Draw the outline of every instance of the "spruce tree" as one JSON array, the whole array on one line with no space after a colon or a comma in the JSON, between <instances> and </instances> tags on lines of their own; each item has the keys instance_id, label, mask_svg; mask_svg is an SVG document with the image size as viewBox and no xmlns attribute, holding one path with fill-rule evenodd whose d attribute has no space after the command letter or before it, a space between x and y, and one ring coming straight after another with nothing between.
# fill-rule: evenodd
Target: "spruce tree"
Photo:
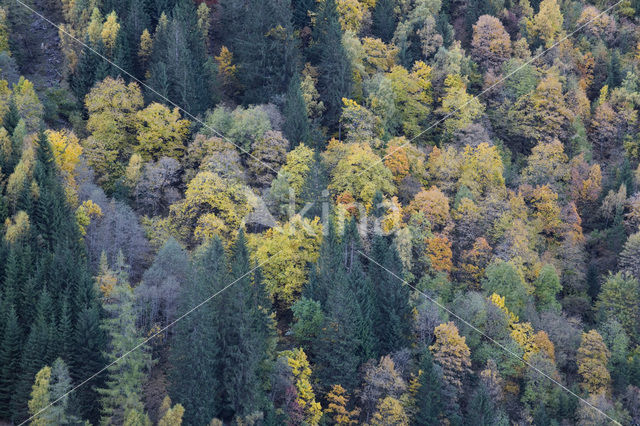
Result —
<instances>
[{"instance_id":1,"label":"spruce tree","mask_svg":"<svg viewBox=\"0 0 640 426\"><path fill-rule=\"evenodd\" d=\"M303 215L310 219L318 217L323 221L329 219L323 216L329 214L329 206L330 200L327 189L328 183L327 172L319 151L315 151L313 163L311 164L309 172L306 177L300 196L304 205L310 204L310 206Z\"/></svg>"},{"instance_id":2,"label":"spruce tree","mask_svg":"<svg viewBox=\"0 0 640 426\"><path fill-rule=\"evenodd\" d=\"M289 140L291 149L295 148L301 142L308 145L311 141L311 135L310 124L305 103L300 86L300 79L298 73L295 73L293 77L290 81L285 100L283 111L284 119L283 129L285 137Z\"/></svg>"},{"instance_id":3,"label":"spruce tree","mask_svg":"<svg viewBox=\"0 0 640 426\"><path fill-rule=\"evenodd\" d=\"M242 90L241 100L246 104L268 103L274 95L285 93L292 77L299 66L299 55L297 41L293 34L291 0L249 0L242 2L231 0L222 0L221 5L223 12L222 26L225 37L224 41L233 53L238 69L238 77Z\"/></svg>"},{"instance_id":4,"label":"spruce tree","mask_svg":"<svg viewBox=\"0 0 640 426\"><path fill-rule=\"evenodd\" d=\"M343 106L342 98L349 98L352 86L352 75L351 64L346 51L342 43L342 32L336 7L335 0L326 0L320 10L316 18L316 24L313 32L314 46L312 54L318 69L318 91L326 109L323 123L331 129L337 129L338 122Z\"/></svg>"},{"instance_id":5,"label":"spruce tree","mask_svg":"<svg viewBox=\"0 0 640 426\"><path fill-rule=\"evenodd\" d=\"M53 334L55 327L55 323L51 325L51 319L53 310L51 297L45 288L41 293L37 305L35 319L28 336L22 352L19 371L20 371L16 388L11 400L11 405L12 419L15 421L22 421L28 417L27 403L31 391L31 387L35 376L42 367L50 363L53 357L55 343L53 338Z\"/></svg>"},{"instance_id":6,"label":"spruce tree","mask_svg":"<svg viewBox=\"0 0 640 426\"><path fill-rule=\"evenodd\" d=\"M314 300L320 303L323 307L326 306L328 296L331 289L337 281L343 267L342 252L341 241L336 232L336 226L334 221L330 220L321 243L319 257L316 265L312 268L309 281L303 290L303 294L306 298Z\"/></svg>"},{"instance_id":7,"label":"spruce tree","mask_svg":"<svg viewBox=\"0 0 640 426\"><path fill-rule=\"evenodd\" d=\"M393 37L396 25L396 18L394 8L395 7L394 0L377 0L372 15L372 30L373 34L384 42L389 43Z\"/></svg>"},{"instance_id":8,"label":"spruce tree","mask_svg":"<svg viewBox=\"0 0 640 426\"><path fill-rule=\"evenodd\" d=\"M220 358L217 360L221 371L221 384L219 391L223 393L221 400L222 404L222 418L249 415L257 409L256 403L263 399L264 383L260 383L257 373L260 365L266 356L268 329L263 329L264 323L252 310L258 308L252 304L252 284L251 267L244 233L241 229L232 248L231 273L230 282L237 281L217 298L214 304L218 308L217 321L213 326L217 328L219 335Z\"/></svg>"},{"instance_id":9,"label":"spruce tree","mask_svg":"<svg viewBox=\"0 0 640 426\"><path fill-rule=\"evenodd\" d=\"M375 298L371 281L364 271L359 251L363 250L355 219L353 217L345 229L342 244L347 275L346 279L351 290L354 294L358 305L359 317L353 319L354 323L358 330L360 345L356 350L363 363L371 358L378 358L375 354L375 340L373 328L373 321Z\"/></svg>"},{"instance_id":10,"label":"spruce tree","mask_svg":"<svg viewBox=\"0 0 640 426\"><path fill-rule=\"evenodd\" d=\"M95 49L87 36L85 39L84 46L80 54L75 70L70 76L70 87L77 99L79 104L83 105L85 96L96 81L96 71L99 66L99 62L103 60L91 50Z\"/></svg>"},{"instance_id":11,"label":"spruce tree","mask_svg":"<svg viewBox=\"0 0 640 426\"><path fill-rule=\"evenodd\" d=\"M81 383L103 368L106 362L102 353L106 345L106 337L104 331L100 326L100 311L98 306L84 308L78 315L73 334L72 350L69 361L71 377L75 383ZM95 425L99 420L100 414L97 402L99 397L96 389L101 388L104 382L104 375L100 375L83 386L82 392L76 393L77 414Z\"/></svg>"},{"instance_id":12,"label":"spruce tree","mask_svg":"<svg viewBox=\"0 0 640 426\"><path fill-rule=\"evenodd\" d=\"M442 401L441 389L443 385L441 380L439 368L433 362L433 358L430 351L425 348L421 356L420 366L419 387L416 396L416 402L417 414L415 418L416 424L420 426L427 426L437 424L441 415L443 406Z\"/></svg>"},{"instance_id":13,"label":"spruce tree","mask_svg":"<svg viewBox=\"0 0 640 426\"><path fill-rule=\"evenodd\" d=\"M3 126L6 130L9 135L13 135L13 133L20 120L20 116L15 101L15 99L12 95L9 100L9 104L8 109L3 118L2 123ZM14 153L14 155L18 153Z\"/></svg>"},{"instance_id":14,"label":"spruce tree","mask_svg":"<svg viewBox=\"0 0 640 426\"><path fill-rule=\"evenodd\" d=\"M170 350L170 357L172 368L169 373L170 381L169 389L172 400L183 405L185 409L185 422L192 424L206 424L218 415L222 407L220 399L220 383L219 367L221 352L217 331L214 325L225 318L217 319L217 299L213 298L176 324L175 333ZM229 281L225 251L219 238L215 238L199 249L195 256L192 275L186 284L181 297L180 312L185 312L220 291Z\"/></svg>"},{"instance_id":15,"label":"spruce tree","mask_svg":"<svg viewBox=\"0 0 640 426\"><path fill-rule=\"evenodd\" d=\"M211 85L215 80L207 63L207 59L204 41L201 34L197 29L197 15L194 3L189 0L178 0L171 13L171 19L164 17L160 20L154 41L149 67L150 76L146 83L155 90L146 92L148 99L166 104L166 98L195 115L202 113L212 106L213 94Z\"/></svg>"},{"instance_id":16,"label":"spruce tree","mask_svg":"<svg viewBox=\"0 0 640 426\"><path fill-rule=\"evenodd\" d=\"M465 424L470 425L487 426L496 424L497 417L495 404L485 386L481 383L475 391L471 400L467 408L467 414L465 417Z\"/></svg>"},{"instance_id":17,"label":"spruce tree","mask_svg":"<svg viewBox=\"0 0 640 426\"><path fill-rule=\"evenodd\" d=\"M23 336L15 309L13 305L9 305L6 313L3 319L5 321L4 330L0 346L0 418L7 419L12 418L11 399L15 392L19 371L20 363L21 343Z\"/></svg>"},{"instance_id":18,"label":"spruce tree","mask_svg":"<svg viewBox=\"0 0 640 426\"><path fill-rule=\"evenodd\" d=\"M362 362L357 349L361 347L360 331L357 324L361 314L356 298L348 282L343 268L340 268L339 274L328 295L326 306L326 321L319 338L317 358L317 373L323 386L327 388L335 384L339 384L351 392L358 386L358 368Z\"/></svg>"},{"instance_id":19,"label":"spruce tree","mask_svg":"<svg viewBox=\"0 0 640 426\"><path fill-rule=\"evenodd\" d=\"M376 235L373 240L370 256L377 263L369 262L369 272L373 285L375 297L375 311L373 317L373 321L377 344L377 352L381 355L388 354L407 345L410 333L411 315L409 303L409 288L397 277L402 277L402 265L394 245L387 242L384 236Z\"/></svg>"}]
</instances>

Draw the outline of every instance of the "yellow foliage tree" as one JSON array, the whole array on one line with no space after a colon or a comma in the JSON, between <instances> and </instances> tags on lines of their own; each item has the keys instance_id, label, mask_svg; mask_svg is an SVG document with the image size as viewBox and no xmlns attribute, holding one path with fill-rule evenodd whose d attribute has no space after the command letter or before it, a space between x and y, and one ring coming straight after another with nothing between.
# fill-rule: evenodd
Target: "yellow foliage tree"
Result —
<instances>
[{"instance_id":1,"label":"yellow foliage tree","mask_svg":"<svg viewBox=\"0 0 640 426\"><path fill-rule=\"evenodd\" d=\"M457 74L451 74L446 77L444 84L445 86L445 94L441 101L441 111L446 118L443 123L446 134L451 135L456 131L464 128L468 126L478 117L483 113L484 109L478 98L467 93L465 84L461 76Z\"/></svg>"},{"instance_id":2,"label":"yellow foliage tree","mask_svg":"<svg viewBox=\"0 0 640 426\"><path fill-rule=\"evenodd\" d=\"M481 196L491 191L496 191L499 193L504 191L505 183L503 175L504 167L500 155L496 146L491 146L487 143L483 142L476 147L466 146L463 151L460 171L459 186L465 185L471 192L475 196Z\"/></svg>"},{"instance_id":3,"label":"yellow foliage tree","mask_svg":"<svg viewBox=\"0 0 640 426\"><path fill-rule=\"evenodd\" d=\"M359 414L359 410L355 409L349 412L346 407L348 403L349 399L348 395L345 390L341 385L337 384L333 385L326 397L328 403L328 407L324 412L332 416L333 423L337 425L351 425L358 424L357 418Z\"/></svg>"},{"instance_id":4,"label":"yellow foliage tree","mask_svg":"<svg viewBox=\"0 0 640 426\"><path fill-rule=\"evenodd\" d=\"M43 116L44 108L36 93L32 82L21 76L17 84L13 85L13 98L19 114L25 123L28 132L39 130Z\"/></svg>"},{"instance_id":5,"label":"yellow foliage tree","mask_svg":"<svg viewBox=\"0 0 640 426\"><path fill-rule=\"evenodd\" d=\"M172 407L171 404L171 400L169 396L165 396L161 405L160 410L160 418L158 421L157 426L180 426L182 423L182 418L184 414L184 408L181 404L177 404Z\"/></svg>"},{"instance_id":6,"label":"yellow foliage tree","mask_svg":"<svg viewBox=\"0 0 640 426\"><path fill-rule=\"evenodd\" d=\"M114 10L108 14L104 23L101 31L100 36L108 52L112 54L120 28L120 25L117 20L118 18Z\"/></svg>"},{"instance_id":7,"label":"yellow foliage tree","mask_svg":"<svg viewBox=\"0 0 640 426\"><path fill-rule=\"evenodd\" d=\"M179 159L182 155L185 148L185 141L189 132L190 120L182 119L177 107L172 110L161 104L154 102L136 113L136 118L137 138L138 144L136 148L144 160L156 160L162 157L170 157Z\"/></svg>"},{"instance_id":8,"label":"yellow foliage tree","mask_svg":"<svg viewBox=\"0 0 640 426\"><path fill-rule=\"evenodd\" d=\"M75 171L80 159L82 152L82 147L76 135L71 131L64 129L59 131L49 130L46 131L47 138L51 146L54 158L64 180L65 184L65 191L69 202L73 205L77 205L77 184L75 178Z\"/></svg>"},{"instance_id":9,"label":"yellow foliage tree","mask_svg":"<svg viewBox=\"0 0 640 426\"><path fill-rule=\"evenodd\" d=\"M466 338L459 335L458 330L453 322L439 324L434 330L435 342L429 348L433 354L435 361L443 368L443 378L445 382L459 390L461 390L465 376L470 370L471 364L470 351L466 343Z\"/></svg>"},{"instance_id":10,"label":"yellow foliage tree","mask_svg":"<svg viewBox=\"0 0 640 426\"><path fill-rule=\"evenodd\" d=\"M280 308L288 308L297 300L308 275L307 264L315 262L319 255L319 248L322 236L322 228L318 217L311 221L297 215L280 227L270 228L263 234L249 240L254 250L254 254L258 263L263 264L262 269L265 286Z\"/></svg>"},{"instance_id":11,"label":"yellow foliage tree","mask_svg":"<svg viewBox=\"0 0 640 426\"><path fill-rule=\"evenodd\" d=\"M85 105L89 114L87 129L91 132L91 136L84 142L85 154L89 163L98 175L99 181L112 183L122 174L124 166L133 151L135 143L136 125L136 113L143 105L142 93L138 84L133 82L127 85L122 78L115 79L108 77L101 82L94 86L85 98Z\"/></svg>"},{"instance_id":12,"label":"yellow foliage tree","mask_svg":"<svg viewBox=\"0 0 640 426\"><path fill-rule=\"evenodd\" d=\"M302 348L296 348L296 349L285 351L280 354L286 358L295 380L295 385L298 392L297 399L298 404L302 407L305 413L305 420L308 425L317 425L322 415L322 408L319 402L315 402L315 394L311 385L310 378L312 371L306 355Z\"/></svg>"},{"instance_id":13,"label":"yellow foliage tree","mask_svg":"<svg viewBox=\"0 0 640 426\"><path fill-rule=\"evenodd\" d=\"M544 0L540 3L539 12L531 19L526 19L526 27L528 32L532 37L540 39L547 48L551 47L561 34L563 22L563 17L557 0Z\"/></svg>"},{"instance_id":14,"label":"yellow foliage tree","mask_svg":"<svg viewBox=\"0 0 640 426\"><path fill-rule=\"evenodd\" d=\"M251 210L246 188L237 182L225 180L215 173L202 171L188 184L184 199L170 207L170 213L171 223L180 238L190 245L208 240L215 235L222 237L226 242L234 239L246 216Z\"/></svg>"},{"instance_id":15,"label":"yellow foliage tree","mask_svg":"<svg viewBox=\"0 0 640 426\"><path fill-rule=\"evenodd\" d=\"M407 426L410 424L408 415L406 413L402 403L398 400L390 396L384 397L386 398L381 399L377 406L377 410L372 418L371 425L374 426Z\"/></svg>"},{"instance_id":16,"label":"yellow foliage tree","mask_svg":"<svg viewBox=\"0 0 640 426\"><path fill-rule=\"evenodd\" d=\"M21 210L12 218L7 218L4 225L5 227L5 233L4 238L6 242L12 244L22 240L24 242L28 238L30 227L30 223L28 214Z\"/></svg>"},{"instance_id":17,"label":"yellow foliage tree","mask_svg":"<svg viewBox=\"0 0 640 426\"><path fill-rule=\"evenodd\" d=\"M581 343L577 353L578 372L582 377L582 387L588 392L593 395L602 394L609 394L611 378L607 367L610 357L610 353L600 334L595 330L590 330L589 332L583 333Z\"/></svg>"},{"instance_id":18,"label":"yellow foliage tree","mask_svg":"<svg viewBox=\"0 0 640 426\"><path fill-rule=\"evenodd\" d=\"M40 414L40 411L47 409L50 404L50 398L49 387L51 375L51 369L49 366L45 366L36 374L35 381L32 387L31 398L28 402L29 414L34 417L30 419L30 424L36 426L48 426L54 424L51 420L47 418L44 412Z\"/></svg>"}]
</instances>

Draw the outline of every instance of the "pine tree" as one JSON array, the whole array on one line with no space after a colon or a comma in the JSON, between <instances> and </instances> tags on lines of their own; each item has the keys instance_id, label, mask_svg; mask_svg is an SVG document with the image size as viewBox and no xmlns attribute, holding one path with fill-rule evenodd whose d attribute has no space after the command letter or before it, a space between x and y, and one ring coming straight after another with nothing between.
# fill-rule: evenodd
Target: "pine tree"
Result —
<instances>
[{"instance_id":1,"label":"pine tree","mask_svg":"<svg viewBox=\"0 0 640 426\"><path fill-rule=\"evenodd\" d=\"M308 145L311 141L311 132L309 119L307 113L307 109L300 86L300 80L299 76L296 72L290 81L285 100L283 111L285 121L283 125L284 136L290 141L291 149L295 148L298 144L302 142Z\"/></svg>"},{"instance_id":2,"label":"pine tree","mask_svg":"<svg viewBox=\"0 0 640 426\"><path fill-rule=\"evenodd\" d=\"M318 74L318 90L326 108L324 123L331 129L336 129L343 104L341 99L349 97L352 86L352 76L351 65L342 42L342 32L336 7L335 0L326 0L322 6L317 16L313 34L314 43L313 56L317 64Z\"/></svg>"}]
</instances>

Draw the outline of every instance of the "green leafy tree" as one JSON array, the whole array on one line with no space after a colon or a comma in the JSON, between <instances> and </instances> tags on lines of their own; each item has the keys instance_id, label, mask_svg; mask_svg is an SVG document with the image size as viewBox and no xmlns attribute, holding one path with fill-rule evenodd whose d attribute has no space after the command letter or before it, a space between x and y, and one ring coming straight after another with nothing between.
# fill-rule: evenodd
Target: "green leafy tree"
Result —
<instances>
[{"instance_id":1,"label":"green leafy tree","mask_svg":"<svg viewBox=\"0 0 640 426\"><path fill-rule=\"evenodd\" d=\"M485 273L485 278L482 283L482 288L489 294L496 293L504 297L506 301L506 305L510 311L519 316L523 313L526 306L529 300L524 282L517 270L510 262L497 261L487 267Z\"/></svg>"},{"instance_id":2,"label":"green leafy tree","mask_svg":"<svg viewBox=\"0 0 640 426\"><path fill-rule=\"evenodd\" d=\"M559 277L553 265L547 264L540 270L537 280L533 283L534 289L534 293L537 305L539 310L547 310L560 311L561 307L557 299L557 295L562 289Z\"/></svg>"},{"instance_id":3,"label":"green leafy tree","mask_svg":"<svg viewBox=\"0 0 640 426\"><path fill-rule=\"evenodd\" d=\"M628 273L620 272L616 274L610 274L603 284L596 304L601 320L613 318L617 320L623 327L626 333L633 339L637 339L640 334L638 327L640 315L640 286L637 279Z\"/></svg>"}]
</instances>

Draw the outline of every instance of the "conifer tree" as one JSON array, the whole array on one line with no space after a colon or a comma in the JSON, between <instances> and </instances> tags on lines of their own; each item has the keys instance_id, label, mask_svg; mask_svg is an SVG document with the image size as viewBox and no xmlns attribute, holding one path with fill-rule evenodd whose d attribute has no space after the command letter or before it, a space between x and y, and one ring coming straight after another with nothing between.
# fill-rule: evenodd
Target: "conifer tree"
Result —
<instances>
[{"instance_id":1,"label":"conifer tree","mask_svg":"<svg viewBox=\"0 0 640 426\"><path fill-rule=\"evenodd\" d=\"M148 85L163 96L195 115L203 112L213 105L212 88L211 84L216 81L207 62L204 40L201 33L197 29L197 15L194 3L188 0L177 0L169 20L164 14L159 21L155 36L149 67L149 74ZM150 90L147 95L150 99L161 103L167 101Z\"/></svg>"},{"instance_id":2,"label":"conifer tree","mask_svg":"<svg viewBox=\"0 0 640 426\"><path fill-rule=\"evenodd\" d=\"M318 89L321 98L326 108L326 112L324 116L324 124L331 129L336 129L343 104L342 99L349 97L352 86L352 76L351 65L342 42L342 32L336 7L335 0L326 0L317 14L313 35L314 42L313 55L318 71Z\"/></svg>"},{"instance_id":3,"label":"conifer tree","mask_svg":"<svg viewBox=\"0 0 640 426\"><path fill-rule=\"evenodd\" d=\"M420 363L419 374L419 386L416 397L416 402L417 414L415 418L417 425L422 426L437 424L441 415L443 407L441 391L442 386L441 377L441 373L438 368L434 365L432 356L429 350L424 350Z\"/></svg>"},{"instance_id":4,"label":"conifer tree","mask_svg":"<svg viewBox=\"0 0 640 426\"><path fill-rule=\"evenodd\" d=\"M361 316L360 309L357 302L356 297L347 281L343 267L329 292L326 304L326 322L321 333L317 357L318 361L317 372L323 385L328 387L333 384L339 384L349 391L353 391L359 382L357 373L361 360L356 351L361 346L360 331L356 324Z\"/></svg>"},{"instance_id":5,"label":"conifer tree","mask_svg":"<svg viewBox=\"0 0 640 426\"><path fill-rule=\"evenodd\" d=\"M300 80L299 76L296 72L291 80L287 91L283 111L285 121L283 127L284 135L290 142L290 148L293 149L301 142L307 144L311 143L311 133L309 119L307 113L307 109L300 86Z\"/></svg>"},{"instance_id":6,"label":"conifer tree","mask_svg":"<svg viewBox=\"0 0 640 426\"><path fill-rule=\"evenodd\" d=\"M297 40L293 35L291 0L276 0L272 1L250 0L241 3L227 0L220 3L223 10L223 32L226 36L225 45L229 47L233 54L238 67L238 76L242 89L242 101L246 103L267 103L273 95L285 93L291 79L299 65Z\"/></svg>"},{"instance_id":7,"label":"conifer tree","mask_svg":"<svg viewBox=\"0 0 640 426\"><path fill-rule=\"evenodd\" d=\"M372 14L372 30L373 34L384 42L389 43L393 37L396 25L396 18L394 10L394 0L377 0Z\"/></svg>"},{"instance_id":8,"label":"conifer tree","mask_svg":"<svg viewBox=\"0 0 640 426\"><path fill-rule=\"evenodd\" d=\"M370 256L375 262L369 262L369 275L373 283L375 298L375 306L373 321L377 345L377 352L381 355L388 354L408 344L410 318L409 295L409 288L397 277L402 277L402 265L394 245L389 245L384 236L376 235L373 240Z\"/></svg>"},{"instance_id":9,"label":"conifer tree","mask_svg":"<svg viewBox=\"0 0 640 426\"><path fill-rule=\"evenodd\" d=\"M0 347L0 418L9 419L12 412L10 403L15 391L19 371L22 335L16 312L13 305L9 305L8 309L2 320L5 322L4 327L4 331Z\"/></svg>"},{"instance_id":10,"label":"conifer tree","mask_svg":"<svg viewBox=\"0 0 640 426\"><path fill-rule=\"evenodd\" d=\"M136 318L134 308L134 297L132 289L126 279L126 271L123 258L120 253L114 273L117 279L116 283L105 296L106 300L104 307L107 317L102 321L102 326L109 338L107 354L107 362L111 363L118 360L107 369L107 377L104 387L99 389L102 416L101 423L118 424L123 422L127 414L131 410L143 411L142 394L142 388L146 380L146 373L151 365L151 356L136 326Z\"/></svg>"},{"instance_id":11,"label":"conifer tree","mask_svg":"<svg viewBox=\"0 0 640 426\"><path fill-rule=\"evenodd\" d=\"M183 405L185 409L185 422L196 424L206 424L217 416L222 406L217 391L212 395L213 390L218 390L221 385L218 370L221 349L218 344L217 333L213 326L216 322L216 299L214 298L176 324L174 339L170 351L170 357L172 368L170 372L170 394L173 400ZM228 282L227 262L223 246L219 238L214 238L211 242L200 248L195 256L192 275L186 285L181 296L180 311L185 312L222 289Z\"/></svg>"}]
</instances>

